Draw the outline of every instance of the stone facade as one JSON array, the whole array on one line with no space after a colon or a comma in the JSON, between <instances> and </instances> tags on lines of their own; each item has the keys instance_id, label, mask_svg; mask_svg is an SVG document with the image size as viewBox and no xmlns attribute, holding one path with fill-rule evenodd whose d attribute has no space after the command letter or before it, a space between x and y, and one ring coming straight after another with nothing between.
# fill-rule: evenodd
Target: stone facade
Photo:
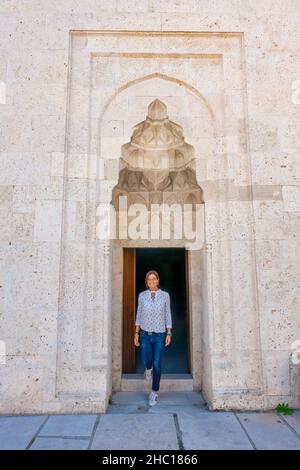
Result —
<instances>
[{"instance_id":1,"label":"stone facade","mask_svg":"<svg viewBox=\"0 0 300 470\"><path fill-rule=\"evenodd\" d=\"M183 3L172 0L49 1L31 0L25 2L2 0L0 7L0 95L1 209L0 250L1 268L0 299L0 414L105 411L111 392L120 388L120 322L122 295L122 246L169 246L168 242L98 241L96 208L111 201L130 148L127 144L139 136L132 128L145 120L149 103L164 103L169 119L183 130L186 158L192 153L198 202L204 203L204 243L199 249L190 251L192 369L195 390L201 389L211 409L268 409L283 401L293 406L300 406L300 374L295 343L300 337L299 257L300 209L300 149L299 2L224 0L187 0ZM166 119L162 105L151 118ZM180 240L171 246L185 246L184 241Z\"/></svg>"}]
</instances>

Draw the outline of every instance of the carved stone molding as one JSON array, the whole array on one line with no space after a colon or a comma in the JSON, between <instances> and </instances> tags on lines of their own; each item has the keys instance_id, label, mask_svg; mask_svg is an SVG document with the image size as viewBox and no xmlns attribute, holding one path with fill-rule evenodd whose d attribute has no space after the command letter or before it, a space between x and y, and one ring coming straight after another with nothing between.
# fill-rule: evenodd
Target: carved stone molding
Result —
<instances>
[{"instance_id":1,"label":"carved stone molding","mask_svg":"<svg viewBox=\"0 0 300 470\"><path fill-rule=\"evenodd\" d=\"M122 146L121 168L117 185L113 189L111 202L117 210L119 195L130 196L130 203L154 203L167 202L161 193L168 192L168 199L175 203L202 203L202 188L197 184L194 160L194 150L192 146L185 142L181 126L169 120L166 106L160 99L156 99L149 104L146 120L134 126L131 141ZM149 193L149 197L145 197L145 193Z\"/></svg>"}]
</instances>

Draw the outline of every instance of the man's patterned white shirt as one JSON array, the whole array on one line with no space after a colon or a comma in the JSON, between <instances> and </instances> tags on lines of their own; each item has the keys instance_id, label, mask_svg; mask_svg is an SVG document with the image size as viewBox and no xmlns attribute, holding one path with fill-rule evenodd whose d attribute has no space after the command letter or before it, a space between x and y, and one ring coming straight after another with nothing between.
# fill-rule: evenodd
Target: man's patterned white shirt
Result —
<instances>
[{"instance_id":1,"label":"man's patterned white shirt","mask_svg":"<svg viewBox=\"0 0 300 470\"><path fill-rule=\"evenodd\" d=\"M161 332L165 332L167 328L172 328L172 322L170 306L170 296L168 292L158 289L155 293L155 299L151 300L151 291L148 289L139 293L138 300L138 305L135 325L140 326L140 328L146 331Z\"/></svg>"}]
</instances>

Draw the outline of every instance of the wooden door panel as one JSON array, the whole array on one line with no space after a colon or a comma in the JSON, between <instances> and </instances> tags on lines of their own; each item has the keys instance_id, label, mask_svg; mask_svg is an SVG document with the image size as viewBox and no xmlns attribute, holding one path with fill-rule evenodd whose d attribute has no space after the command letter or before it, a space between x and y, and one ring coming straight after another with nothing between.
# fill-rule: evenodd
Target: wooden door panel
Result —
<instances>
[{"instance_id":1,"label":"wooden door panel","mask_svg":"<svg viewBox=\"0 0 300 470\"><path fill-rule=\"evenodd\" d=\"M136 252L135 248L124 248L123 251L123 329L122 360L123 366L122 364L123 373L135 373L136 369L135 352L135 347L133 341L135 327L136 305Z\"/></svg>"},{"instance_id":2,"label":"wooden door panel","mask_svg":"<svg viewBox=\"0 0 300 470\"><path fill-rule=\"evenodd\" d=\"M191 371L191 352L190 343L191 339L190 324L189 293L189 260L188 258L189 254L188 250L185 250L185 272L186 292L186 312L187 332L188 356L188 368L189 374Z\"/></svg>"}]
</instances>

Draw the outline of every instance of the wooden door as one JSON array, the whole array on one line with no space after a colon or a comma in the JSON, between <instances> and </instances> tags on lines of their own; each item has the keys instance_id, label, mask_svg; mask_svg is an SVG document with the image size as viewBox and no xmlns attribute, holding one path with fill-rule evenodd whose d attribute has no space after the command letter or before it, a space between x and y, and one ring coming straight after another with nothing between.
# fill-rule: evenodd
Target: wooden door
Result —
<instances>
[{"instance_id":1,"label":"wooden door","mask_svg":"<svg viewBox=\"0 0 300 470\"><path fill-rule=\"evenodd\" d=\"M189 293L189 260L188 255L189 257L189 251L185 249L185 273L186 293L186 312L187 332L188 356L188 368L189 374L191 371L191 352L190 343L191 339L190 330L190 324Z\"/></svg>"},{"instance_id":2,"label":"wooden door","mask_svg":"<svg viewBox=\"0 0 300 470\"><path fill-rule=\"evenodd\" d=\"M134 340L136 309L136 248L124 248L123 251L123 325L122 364L122 369L123 373L136 373L136 364Z\"/></svg>"}]
</instances>

